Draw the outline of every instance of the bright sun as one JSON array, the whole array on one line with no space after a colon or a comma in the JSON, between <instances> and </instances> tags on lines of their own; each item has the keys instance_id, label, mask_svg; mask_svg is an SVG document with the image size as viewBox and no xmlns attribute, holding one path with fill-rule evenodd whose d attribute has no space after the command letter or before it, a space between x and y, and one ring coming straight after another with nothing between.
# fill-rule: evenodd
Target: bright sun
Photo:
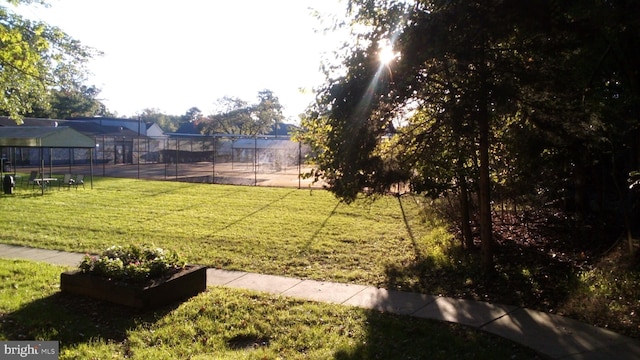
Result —
<instances>
[{"instance_id":1,"label":"bright sun","mask_svg":"<svg viewBox=\"0 0 640 360\"><path fill-rule=\"evenodd\" d=\"M385 44L380 46L378 55L379 59L379 60L383 65L387 65L396 58L398 57L398 53L394 52L392 46L388 44Z\"/></svg>"}]
</instances>

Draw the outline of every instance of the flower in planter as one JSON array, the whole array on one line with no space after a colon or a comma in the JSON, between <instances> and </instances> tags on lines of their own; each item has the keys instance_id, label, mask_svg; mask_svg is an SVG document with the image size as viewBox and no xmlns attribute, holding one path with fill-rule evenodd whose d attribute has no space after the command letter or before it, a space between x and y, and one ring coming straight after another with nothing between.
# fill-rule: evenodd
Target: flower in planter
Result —
<instances>
[{"instance_id":1,"label":"flower in planter","mask_svg":"<svg viewBox=\"0 0 640 360\"><path fill-rule=\"evenodd\" d=\"M121 246L112 246L105 250L102 255L96 256L85 255L79 267L83 273L88 273L113 279L134 282L143 282L149 280L157 279L174 274L184 268L186 264L175 251L168 251L161 248L157 248L149 246L142 246L130 245L125 247Z\"/></svg>"}]
</instances>

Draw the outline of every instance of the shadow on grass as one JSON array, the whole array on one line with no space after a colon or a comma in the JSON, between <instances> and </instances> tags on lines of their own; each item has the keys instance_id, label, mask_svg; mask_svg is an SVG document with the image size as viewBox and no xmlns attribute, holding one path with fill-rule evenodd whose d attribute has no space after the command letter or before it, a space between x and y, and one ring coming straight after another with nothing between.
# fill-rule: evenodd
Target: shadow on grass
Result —
<instances>
[{"instance_id":1,"label":"shadow on grass","mask_svg":"<svg viewBox=\"0 0 640 360\"><path fill-rule=\"evenodd\" d=\"M566 301L579 284L579 271L574 264L564 258L556 256L551 252L503 239L499 234L495 235L500 245L495 247L495 271L490 273L483 272L480 265L479 249L464 250L452 240L439 256L422 255L417 241L414 237L399 199L400 206L407 230L411 238L416 254L414 261L406 264L391 264L386 267L386 288L467 299L514 305L545 311L551 311Z\"/></svg>"},{"instance_id":2,"label":"shadow on grass","mask_svg":"<svg viewBox=\"0 0 640 360\"><path fill-rule=\"evenodd\" d=\"M65 294L58 292L53 295L36 300L27 304L14 312L2 314L0 324L0 331L5 338L13 340L30 340L35 339L60 341L61 347L68 347L98 339L103 339L107 342L121 342L126 339L127 331L144 323L153 323L173 310L178 304L157 308L152 311L144 311L106 302L98 301L87 297Z\"/></svg>"},{"instance_id":3,"label":"shadow on grass","mask_svg":"<svg viewBox=\"0 0 640 360\"><path fill-rule=\"evenodd\" d=\"M234 221L221 228L214 231L213 234L215 234L226 230L236 225L244 222L251 218L255 215L268 209L278 202L283 201L287 197L293 194L297 190L292 190L283 195L283 196L263 205L262 207L258 208L250 213L248 213Z\"/></svg>"},{"instance_id":4,"label":"shadow on grass","mask_svg":"<svg viewBox=\"0 0 640 360\"><path fill-rule=\"evenodd\" d=\"M437 259L427 256L417 260L410 264L394 264L386 267L386 288L477 300L521 306L544 311L553 310L566 301L571 293L578 285L578 272L570 265L541 253L532 252L514 245L504 245L497 256L496 269L493 273L485 273L480 270L479 253L464 254L455 249L449 251L447 260Z\"/></svg>"},{"instance_id":5,"label":"shadow on grass","mask_svg":"<svg viewBox=\"0 0 640 360\"><path fill-rule=\"evenodd\" d=\"M399 207L401 211L404 224L408 234L411 240L416 258L420 260L422 257L422 255L418 246L414 235L410 225L407 218L407 215L404 208L402 201L402 200L399 196L397 197L398 201Z\"/></svg>"},{"instance_id":6,"label":"shadow on grass","mask_svg":"<svg viewBox=\"0 0 640 360\"><path fill-rule=\"evenodd\" d=\"M307 242L306 243L304 247L305 250L310 248L309 247L315 242L316 242L318 235L322 232L320 231L324 230L329 220L335 215L338 208L342 203L341 201L337 201L336 204L332 210L323 221L317 229L311 236Z\"/></svg>"},{"instance_id":7,"label":"shadow on grass","mask_svg":"<svg viewBox=\"0 0 640 360\"><path fill-rule=\"evenodd\" d=\"M478 250L466 251L452 243L437 256L424 254L408 223L401 200L399 203L405 225L414 250L414 259L409 263L387 265L385 270L386 282L382 287L389 290L378 289L370 302L374 309L381 312L424 317L419 319L399 315L399 322L390 329L387 324L379 324L378 313L373 312L369 318L367 343L353 351L337 352L336 359L385 358L441 358L455 354L458 359L547 359L545 354L565 348L567 353L586 351L583 345L572 336L558 334L554 341L540 340L538 349L531 349L520 343L533 343L528 339L521 339L516 335L557 333L552 321L565 321L559 317L555 317L547 323L539 324L532 314L518 308L523 307L542 310L542 316L553 316L545 313L556 308L566 301L578 285L578 272L572 264L550 255L512 242L503 242L496 254L496 271L488 274L481 271L479 254ZM518 318L513 326L521 331L512 331L511 327L497 327L496 333L505 332L504 338L480 330L495 320L513 311L518 311ZM428 342L426 354L406 345L407 331ZM598 342L598 333L590 334L581 339L588 343ZM456 324L442 321L452 321Z\"/></svg>"},{"instance_id":8,"label":"shadow on grass","mask_svg":"<svg viewBox=\"0 0 640 360\"><path fill-rule=\"evenodd\" d=\"M371 359L510 359L545 359L533 350L496 336L455 324L411 317L407 316L386 314L370 310L367 320L367 337L364 343L351 349L338 351L334 354L334 358L340 360Z\"/></svg>"},{"instance_id":9,"label":"shadow on grass","mask_svg":"<svg viewBox=\"0 0 640 360\"><path fill-rule=\"evenodd\" d=\"M16 191L15 190L13 194L4 194L0 195L0 198L14 198L12 197L26 198L41 197L42 195L40 191L38 191L34 190L34 191L29 190L27 191Z\"/></svg>"}]
</instances>

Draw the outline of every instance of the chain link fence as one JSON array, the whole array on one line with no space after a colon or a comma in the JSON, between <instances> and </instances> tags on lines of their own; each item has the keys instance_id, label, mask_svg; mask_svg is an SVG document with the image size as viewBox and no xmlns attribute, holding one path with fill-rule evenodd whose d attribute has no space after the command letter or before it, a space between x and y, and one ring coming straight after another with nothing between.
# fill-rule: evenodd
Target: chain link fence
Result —
<instances>
[{"instance_id":1,"label":"chain link fence","mask_svg":"<svg viewBox=\"0 0 640 360\"><path fill-rule=\"evenodd\" d=\"M311 150L308 146L292 141L288 137L258 136L173 136L169 137L95 136L96 146L93 153L87 149L65 149L47 148L43 149L21 148L6 151L13 164L26 171L35 166L41 166L49 173L83 173L88 175L93 165L93 174L97 176L149 179L218 184L291 187L304 188L309 187L320 188L322 185L303 178L301 174L308 173L313 168L304 162Z\"/></svg>"}]
</instances>

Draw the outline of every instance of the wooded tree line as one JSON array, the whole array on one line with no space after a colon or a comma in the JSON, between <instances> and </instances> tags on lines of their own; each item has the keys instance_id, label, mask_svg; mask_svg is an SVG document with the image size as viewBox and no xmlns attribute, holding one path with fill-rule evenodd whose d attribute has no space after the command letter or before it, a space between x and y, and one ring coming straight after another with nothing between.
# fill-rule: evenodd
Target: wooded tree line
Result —
<instances>
[{"instance_id":1,"label":"wooded tree line","mask_svg":"<svg viewBox=\"0 0 640 360\"><path fill-rule=\"evenodd\" d=\"M624 229L632 252L631 231L638 218L638 196L630 188L630 174L640 168L639 94L640 32L640 2L623 0L417 0L350 0L349 13L352 41L344 46L341 65L327 66L327 81L318 94L318 100L305 117L299 138L315 147L317 169L312 175L325 180L337 196L350 203L362 192L384 193L397 183L409 184L412 191L434 197L455 195L460 208L459 224L466 246L472 246L474 240L470 225L475 218L479 224L483 268L490 270L493 265L492 206L498 202L537 208L552 207L566 211L576 220L602 222L617 235ZM381 63L378 56L388 42L396 55L389 63Z\"/></svg>"},{"instance_id":2,"label":"wooded tree line","mask_svg":"<svg viewBox=\"0 0 640 360\"><path fill-rule=\"evenodd\" d=\"M284 117L282 113L282 107L277 96L270 90L266 89L258 92L258 103L252 104L239 98L227 96L217 100L215 108L211 114L205 115L196 107L191 108L183 115L178 116L172 115L167 115L156 109L146 109L139 115L142 121L156 123L166 132L172 132L181 131L180 127L188 123L193 130L206 135L223 134L261 135L273 132L277 129L284 127ZM288 134L288 129L280 129L279 134Z\"/></svg>"}]
</instances>

